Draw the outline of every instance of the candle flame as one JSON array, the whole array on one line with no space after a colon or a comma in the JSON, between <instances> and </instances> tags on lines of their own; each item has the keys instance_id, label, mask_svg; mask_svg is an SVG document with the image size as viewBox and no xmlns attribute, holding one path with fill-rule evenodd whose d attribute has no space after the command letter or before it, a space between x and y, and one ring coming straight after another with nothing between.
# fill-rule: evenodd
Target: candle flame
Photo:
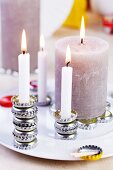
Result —
<instances>
[{"instance_id":1,"label":"candle flame","mask_svg":"<svg viewBox=\"0 0 113 170\"><path fill-rule=\"evenodd\" d=\"M26 33L24 29L23 29L21 43L21 50L22 52L26 52L27 50L27 46Z\"/></svg>"},{"instance_id":2,"label":"candle flame","mask_svg":"<svg viewBox=\"0 0 113 170\"><path fill-rule=\"evenodd\" d=\"M66 51L66 62L65 60L67 67L68 65L71 61L71 53L70 46L68 44Z\"/></svg>"},{"instance_id":3,"label":"candle flame","mask_svg":"<svg viewBox=\"0 0 113 170\"><path fill-rule=\"evenodd\" d=\"M81 23L80 34L80 38L82 44L84 42L82 42L85 37L85 30L84 17L82 16Z\"/></svg>"},{"instance_id":4,"label":"candle flame","mask_svg":"<svg viewBox=\"0 0 113 170\"><path fill-rule=\"evenodd\" d=\"M45 46L45 40L43 34L40 36L40 48L43 50Z\"/></svg>"}]
</instances>

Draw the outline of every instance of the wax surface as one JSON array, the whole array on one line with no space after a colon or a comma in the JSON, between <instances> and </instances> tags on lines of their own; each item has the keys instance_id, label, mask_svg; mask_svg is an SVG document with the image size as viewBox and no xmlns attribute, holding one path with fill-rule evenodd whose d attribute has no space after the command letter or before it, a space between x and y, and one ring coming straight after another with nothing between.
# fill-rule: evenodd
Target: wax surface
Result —
<instances>
[{"instance_id":1,"label":"wax surface","mask_svg":"<svg viewBox=\"0 0 113 170\"><path fill-rule=\"evenodd\" d=\"M2 0L0 1L1 13L1 26L2 50L2 64L3 68L7 69L16 70L17 72L18 64L18 59L17 57L20 52L20 48L21 36L22 30L25 29L26 30L28 47L30 55L31 55L31 71L33 71L37 66L37 53L39 46L39 0Z\"/></svg>"},{"instance_id":2,"label":"wax surface","mask_svg":"<svg viewBox=\"0 0 113 170\"><path fill-rule=\"evenodd\" d=\"M69 45L71 49L72 56L72 60L71 65L73 69L73 76L72 103L72 109L75 109L78 113L78 117L81 119L88 119L100 116L101 115L105 112L106 103L107 91L107 80L108 58L108 48L109 46L107 42L101 39L94 37L86 37L84 41L84 44L80 44L80 38L78 37L67 37L60 40L56 43L56 52L55 73L55 104L57 109L61 109L61 99L60 101L61 93L61 69L63 65L64 67L65 56L67 45Z\"/></svg>"}]
</instances>

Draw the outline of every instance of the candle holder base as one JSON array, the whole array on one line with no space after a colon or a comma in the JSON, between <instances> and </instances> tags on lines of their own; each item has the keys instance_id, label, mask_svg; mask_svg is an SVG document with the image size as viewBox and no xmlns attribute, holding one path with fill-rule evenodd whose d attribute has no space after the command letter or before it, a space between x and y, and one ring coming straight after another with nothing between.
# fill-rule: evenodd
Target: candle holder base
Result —
<instances>
[{"instance_id":1,"label":"candle holder base","mask_svg":"<svg viewBox=\"0 0 113 170\"><path fill-rule=\"evenodd\" d=\"M78 124L78 128L85 130L91 130L95 128L101 123L108 123L113 120L113 110L111 105L107 100L106 104L106 108L105 113L104 113L100 116L99 117L86 120L87 119L77 119ZM60 110L56 110L55 105L56 104L54 104L50 106L49 110L51 115L55 118L59 115Z\"/></svg>"},{"instance_id":2,"label":"candle holder base","mask_svg":"<svg viewBox=\"0 0 113 170\"><path fill-rule=\"evenodd\" d=\"M108 123L112 121L113 119L113 113L111 111L107 110L106 110L104 114L102 116L98 117L98 123Z\"/></svg>"},{"instance_id":3,"label":"candle holder base","mask_svg":"<svg viewBox=\"0 0 113 170\"><path fill-rule=\"evenodd\" d=\"M37 140L37 124L38 120L37 117L37 113L38 109L36 105L37 101L37 99L36 97L31 95L30 98L30 102L28 103L21 103L19 102L19 98L18 96L14 96L12 99L13 106L12 109L13 117L13 121L14 127L15 127L13 132L14 142L14 147L25 150L34 148L36 146Z\"/></svg>"},{"instance_id":4,"label":"candle holder base","mask_svg":"<svg viewBox=\"0 0 113 170\"><path fill-rule=\"evenodd\" d=\"M37 145L37 139L35 138L36 139L30 142L25 142L21 143L23 142L19 142L15 140L14 141L14 147L18 149L25 150L29 150L35 148Z\"/></svg>"},{"instance_id":5,"label":"candle holder base","mask_svg":"<svg viewBox=\"0 0 113 170\"><path fill-rule=\"evenodd\" d=\"M37 102L37 105L41 107L48 106L50 105L52 100L50 96L47 96L46 99L46 101L42 102Z\"/></svg>"},{"instance_id":6,"label":"candle holder base","mask_svg":"<svg viewBox=\"0 0 113 170\"><path fill-rule=\"evenodd\" d=\"M12 107L12 112L14 116L15 117L21 119L31 119L37 116L38 108L39 107L35 106L30 108L25 109L27 108L22 109L14 107Z\"/></svg>"},{"instance_id":7,"label":"candle holder base","mask_svg":"<svg viewBox=\"0 0 113 170\"><path fill-rule=\"evenodd\" d=\"M84 120L86 119L81 119L77 120L78 122L78 126L80 129L87 130L91 130L97 127L98 119L96 118L92 118L94 119Z\"/></svg>"},{"instance_id":8,"label":"candle holder base","mask_svg":"<svg viewBox=\"0 0 113 170\"><path fill-rule=\"evenodd\" d=\"M77 138L77 132L73 133L75 134L66 135L57 133L55 135L57 139L66 140L73 140Z\"/></svg>"},{"instance_id":9,"label":"candle holder base","mask_svg":"<svg viewBox=\"0 0 113 170\"><path fill-rule=\"evenodd\" d=\"M12 102L14 106L14 107L19 108L23 108L21 109L26 108L24 109L32 107L36 104L37 100L37 98L35 96L31 95L30 94L30 99L29 103L20 103L19 100L19 96L17 95L18 96L13 96L12 98Z\"/></svg>"},{"instance_id":10,"label":"candle holder base","mask_svg":"<svg viewBox=\"0 0 113 170\"><path fill-rule=\"evenodd\" d=\"M37 117L36 115L34 118L30 119L19 119L15 117L13 119L13 123L16 129L20 131L26 131L27 132L35 130L37 127L37 120L38 122Z\"/></svg>"},{"instance_id":11,"label":"candle holder base","mask_svg":"<svg viewBox=\"0 0 113 170\"><path fill-rule=\"evenodd\" d=\"M75 111L72 111L71 117L66 119L61 118L60 111L56 111L58 112L55 112L55 116L56 120L54 125L56 133L56 138L64 140L71 140L76 138L77 136L77 132L78 124L76 120L77 114Z\"/></svg>"},{"instance_id":12,"label":"candle holder base","mask_svg":"<svg viewBox=\"0 0 113 170\"><path fill-rule=\"evenodd\" d=\"M14 137L17 142L23 143L27 143L28 142L29 143L35 140L37 135L37 129L35 129L31 131L28 132L24 131L20 131L16 129L14 129L13 134Z\"/></svg>"},{"instance_id":13,"label":"candle holder base","mask_svg":"<svg viewBox=\"0 0 113 170\"><path fill-rule=\"evenodd\" d=\"M78 120L78 126L80 129L87 130L91 130L95 128L99 123L108 123L113 120L113 112L111 108L111 105L107 100L106 105L106 109L104 113L100 116L96 118L93 118L88 120L82 119L84 120Z\"/></svg>"}]
</instances>

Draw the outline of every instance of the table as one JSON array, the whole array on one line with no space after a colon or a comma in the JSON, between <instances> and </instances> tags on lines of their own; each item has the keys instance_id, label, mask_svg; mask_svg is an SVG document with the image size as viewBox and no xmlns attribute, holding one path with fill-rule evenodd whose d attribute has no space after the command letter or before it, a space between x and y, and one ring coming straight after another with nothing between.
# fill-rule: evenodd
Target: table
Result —
<instances>
[{"instance_id":1,"label":"table","mask_svg":"<svg viewBox=\"0 0 113 170\"><path fill-rule=\"evenodd\" d=\"M10 150L2 146L0 146L0 170L27 170L39 170L37 169L46 170L60 170L75 170L75 169L79 170L83 170L85 169L90 170L94 169L95 170L111 170L113 167L113 157L99 160L99 161L94 162L82 161L71 162L61 161L54 161L37 158L35 158L28 156L23 155ZM103 38L109 42L110 46L109 64L108 77L108 83L113 83L113 75L112 77L113 70L113 35L109 35L103 32L100 20L99 17L97 20L97 16L89 16L93 18L91 19L90 20L90 24L89 22L90 27L88 26L86 31L86 35L95 35L99 37ZM52 37L48 38L47 39L47 44L46 42L48 53L49 51L48 60L49 69L48 73L50 79L54 77L54 44L57 39L61 37L71 35L75 35L79 34L79 30L63 28L60 28ZM2 93L9 90L13 88L16 88L18 84L18 80L17 77L13 77L9 75L0 75L0 93ZM36 78L36 75L31 75L32 79Z\"/></svg>"}]
</instances>

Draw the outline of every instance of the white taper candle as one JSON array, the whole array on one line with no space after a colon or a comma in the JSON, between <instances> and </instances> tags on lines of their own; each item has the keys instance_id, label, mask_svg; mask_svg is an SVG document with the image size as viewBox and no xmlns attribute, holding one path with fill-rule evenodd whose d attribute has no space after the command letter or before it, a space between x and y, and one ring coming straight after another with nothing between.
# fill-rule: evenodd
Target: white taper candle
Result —
<instances>
[{"instance_id":1,"label":"white taper candle","mask_svg":"<svg viewBox=\"0 0 113 170\"><path fill-rule=\"evenodd\" d=\"M67 66L70 65L69 64L71 60L71 53L69 45L67 48L66 55L66 65L68 65L64 67L62 67L62 73L61 88L61 118L65 119L66 118L70 118L71 114L71 106L72 90L72 67Z\"/></svg>"},{"instance_id":2,"label":"white taper candle","mask_svg":"<svg viewBox=\"0 0 113 170\"><path fill-rule=\"evenodd\" d=\"M41 49L38 53L38 102L44 102L46 101L47 91L47 56L45 51L44 50L45 43L43 35L41 35L40 40L40 49Z\"/></svg>"},{"instance_id":3,"label":"white taper candle","mask_svg":"<svg viewBox=\"0 0 113 170\"><path fill-rule=\"evenodd\" d=\"M26 53L27 49L26 35L25 30L23 30L22 37L21 48L22 54L19 55L18 58L19 75L19 102L22 103L28 103L29 101L29 88L30 72L30 57L29 53Z\"/></svg>"}]
</instances>

